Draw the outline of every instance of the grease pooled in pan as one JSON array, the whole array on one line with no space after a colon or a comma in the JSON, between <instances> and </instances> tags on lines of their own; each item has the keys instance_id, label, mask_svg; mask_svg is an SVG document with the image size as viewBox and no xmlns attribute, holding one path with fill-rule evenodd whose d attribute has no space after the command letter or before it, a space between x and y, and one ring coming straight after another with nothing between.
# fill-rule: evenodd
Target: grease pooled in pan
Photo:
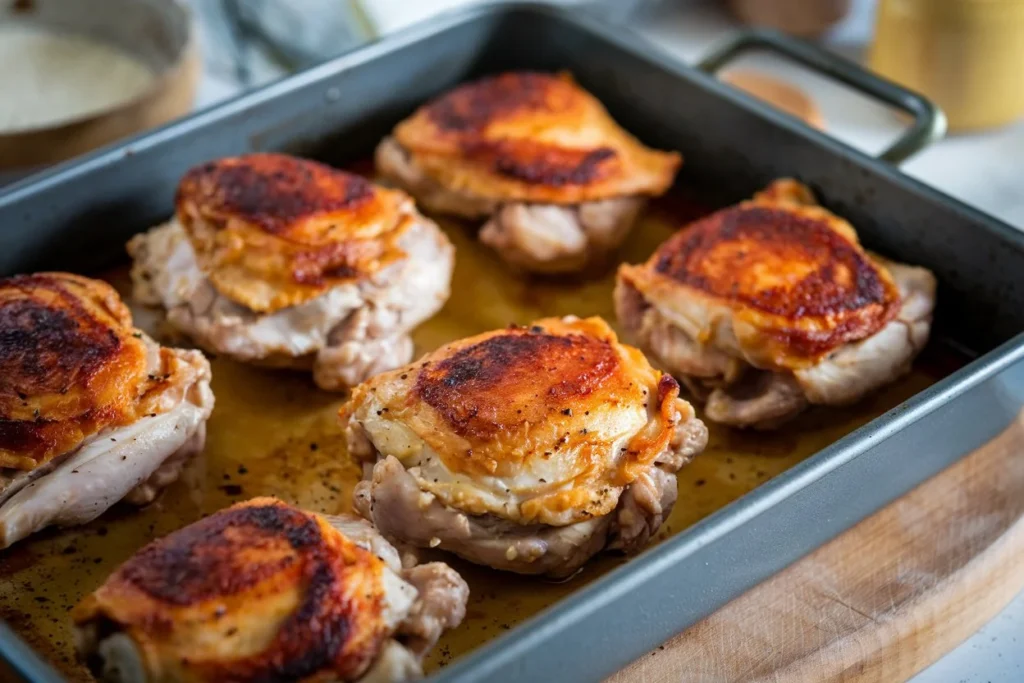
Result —
<instances>
[{"instance_id":1,"label":"grease pooled in pan","mask_svg":"<svg viewBox=\"0 0 1024 683\"><path fill-rule=\"evenodd\" d=\"M233 502L259 495L274 495L301 506L327 513L348 512L359 469L350 463L336 424L336 412L344 397L317 391L307 374L257 369L219 358L213 361L213 387L218 401L209 425L206 452L189 467L186 475L151 506L139 512L120 506L87 526L61 531L47 531L0 553L0 616L72 681L89 681L88 673L74 661L67 611L84 595L94 589L119 564L150 539L165 534ZM659 541L682 530L940 379L964 362L935 341L919 359L912 374L850 409L810 411L776 433L743 433L712 426L708 449L679 473L680 500L657 537ZM414 336L419 353L456 338L549 315L600 315L614 322L611 298L613 274L580 283L528 280L512 274L460 224L442 223L458 250L452 297L441 313L418 329ZM426 661L431 671L507 630L624 561L622 557L600 556L571 580L558 584L483 569L449 558L466 579L472 591L467 617L462 626L444 636ZM622 250L621 261L640 262L682 222L679 200L668 199L676 218L670 224L657 206L648 213ZM134 309L138 325L154 332L159 317L152 312ZM123 269L107 276L127 296L127 272Z\"/></svg>"}]
</instances>

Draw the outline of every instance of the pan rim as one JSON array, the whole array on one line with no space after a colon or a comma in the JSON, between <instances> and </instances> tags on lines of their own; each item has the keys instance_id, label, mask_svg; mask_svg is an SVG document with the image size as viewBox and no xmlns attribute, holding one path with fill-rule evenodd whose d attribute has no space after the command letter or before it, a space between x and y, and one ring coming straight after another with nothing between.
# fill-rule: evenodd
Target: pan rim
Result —
<instances>
[{"instance_id":1,"label":"pan rim","mask_svg":"<svg viewBox=\"0 0 1024 683\"><path fill-rule=\"evenodd\" d=\"M551 17L581 29L680 78L695 82L726 100L835 153L846 155L902 188L921 194L999 237L1008 247L1024 252L1024 233L1007 224L901 172L896 168L765 107L684 63L621 26L613 30L587 14L528 2L513 2L454 11L355 49L319 65L202 110L150 132L144 133L25 179L0 191L0 208L141 151L188 133L191 128L208 125L237 113L259 107L305 85L321 81L326 75L357 67L406 46L483 17L498 17L524 13ZM564 626L566 619L580 619L583 605L596 606L637 587L653 573L675 564L697 549L735 529L921 419L980 384L1024 360L1024 333L1020 333L919 393L678 534L632 559L446 667L430 680L471 675L474 667L498 650L520 651L534 640ZM63 680L13 632L0 622L0 656L30 680L49 683Z\"/></svg>"}]
</instances>

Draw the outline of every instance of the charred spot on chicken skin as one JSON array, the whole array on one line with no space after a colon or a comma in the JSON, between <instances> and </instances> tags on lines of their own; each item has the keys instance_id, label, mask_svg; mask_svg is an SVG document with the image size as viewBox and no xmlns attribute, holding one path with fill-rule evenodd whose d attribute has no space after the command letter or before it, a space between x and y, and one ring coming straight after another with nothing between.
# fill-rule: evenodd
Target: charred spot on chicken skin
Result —
<instances>
[{"instance_id":1,"label":"charred spot on chicken skin","mask_svg":"<svg viewBox=\"0 0 1024 683\"><path fill-rule=\"evenodd\" d=\"M269 312L313 298L330 286L365 278L405 255L398 242L412 220L402 208L404 195L374 185L363 177L308 160L277 154L253 154L213 161L188 171L178 186L175 203L177 215L205 272L222 293L259 312Z\"/></svg>"},{"instance_id":2,"label":"charred spot on chicken skin","mask_svg":"<svg viewBox=\"0 0 1024 683\"><path fill-rule=\"evenodd\" d=\"M514 144L507 141L485 142L474 141L462 144L466 156L482 164L488 165L499 175L526 183L556 187L588 184L609 176L614 171L617 152L609 147L600 147L592 150L567 148L528 141L520 141Z\"/></svg>"},{"instance_id":3,"label":"charred spot on chicken skin","mask_svg":"<svg viewBox=\"0 0 1024 683\"><path fill-rule=\"evenodd\" d=\"M344 211L351 212L370 202L374 194L373 185L361 176L342 172L322 164L278 154L254 154L246 156L212 161L192 169L183 176L176 194L176 205L181 206L192 202L199 204L203 214L213 216L229 216L254 223L270 234L286 236L296 230L302 221L309 221Z\"/></svg>"},{"instance_id":4,"label":"charred spot on chicken skin","mask_svg":"<svg viewBox=\"0 0 1024 683\"><path fill-rule=\"evenodd\" d=\"M333 664L344 670L364 668L361 657L343 652L350 635L377 630L372 626L358 622L375 620L380 609L380 582L361 565L377 559L345 542L333 548L324 539L317 521L302 512L282 505L258 503L229 509L202 520L144 549L120 568L119 578L157 601L180 607L195 605L215 599L224 599L269 583L300 581L305 583L303 597L292 616L284 621L274 639L259 655L240 662L210 664L202 667L234 680L297 681ZM374 650L380 645L372 635L367 646Z\"/></svg>"},{"instance_id":5,"label":"charred spot on chicken skin","mask_svg":"<svg viewBox=\"0 0 1024 683\"><path fill-rule=\"evenodd\" d=\"M618 318L636 341L686 383L692 394L704 402L708 419L740 427L773 428L814 404L844 405L906 372L928 338L935 298L935 278L928 270L891 262L863 249L851 224L816 204L812 190L790 179L776 181L752 199L690 223L661 245L645 264L620 266L614 297Z\"/></svg>"},{"instance_id":6,"label":"charred spot on chicken skin","mask_svg":"<svg viewBox=\"0 0 1024 683\"><path fill-rule=\"evenodd\" d=\"M350 453L364 462L364 481L357 486L354 506L386 535L403 544L451 551L473 562L525 574L567 576L604 548L631 552L641 548L662 523L675 501L675 472L706 446L707 432L689 404L679 398L678 382L652 367L638 350L620 343L611 328L600 318L579 319L571 317L541 319L527 327L511 327L448 343L409 366L376 376L358 387L341 411Z\"/></svg>"},{"instance_id":7,"label":"charred spot on chicken skin","mask_svg":"<svg viewBox=\"0 0 1024 683\"><path fill-rule=\"evenodd\" d=\"M489 219L479 232L480 240L497 251L508 263L522 270L550 273L576 272L600 267L624 240L648 197L660 195L669 188L682 160L678 154L649 149L617 125L598 100L575 83L570 75L509 71L459 86L422 106L377 146L376 160L379 173L410 192L428 210L475 219Z\"/></svg>"},{"instance_id":8,"label":"charred spot on chicken skin","mask_svg":"<svg viewBox=\"0 0 1024 683\"><path fill-rule=\"evenodd\" d=\"M65 394L78 384L86 382L122 351L122 339L106 324L88 311L78 299L69 295L52 275L30 275L11 278L5 282L5 287L51 293L55 301L49 302L41 297L17 299L6 298L0 302L0 394L6 402L24 395L51 394Z\"/></svg>"},{"instance_id":9,"label":"charred spot on chicken skin","mask_svg":"<svg viewBox=\"0 0 1024 683\"><path fill-rule=\"evenodd\" d=\"M513 72L483 79L457 87L444 96L426 105L425 110L430 119L443 131L462 135L480 132L493 122L517 111L536 111L543 110L556 111L567 108L566 99L557 97L550 87L551 75L535 72Z\"/></svg>"},{"instance_id":10,"label":"charred spot on chicken skin","mask_svg":"<svg viewBox=\"0 0 1024 683\"><path fill-rule=\"evenodd\" d=\"M220 511L148 545L118 568L101 587L85 598L73 611L78 652L101 680L122 683L120 671L135 669L133 680L146 680L157 671L164 681L202 683L228 680L243 683L285 683L302 680L358 681L364 677L377 681L401 681L421 675L420 659L445 629L454 627L463 619L468 590L463 580L449 567L436 563L403 569L396 550L360 519L314 515L270 498L257 498Z\"/></svg>"},{"instance_id":11,"label":"charred spot on chicken skin","mask_svg":"<svg viewBox=\"0 0 1024 683\"><path fill-rule=\"evenodd\" d=\"M72 274L51 272L0 279L0 549L52 524L67 526L88 522L122 499L137 506L150 502L159 491L177 478L185 462L203 446L205 423L213 404L208 363L200 353L162 347L133 326L130 313L110 284Z\"/></svg>"},{"instance_id":12,"label":"charred spot on chicken skin","mask_svg":"<svg viewBox=\"0 0 1024 683\"><path fill-rule=\"evenodd\" d=\"M655 271L711 296L745 305L770 314L794 320L813 316L840 322L825 330L793 330L787 340L806 355L815 355L840 343L874 333L897 315L900 303L898 291L890 276L876 266L859 246L830 227L822 217L801 215L781 209L752 205L725 209L686 227L658 249Z\"/></svg>"},{"instance_id":13,"label":"charred spot on chicken skin","mask_svg":"<svg viewBox=\"0 0 1024 683\"><path fill-rule=\"evenodd\" d=\"M144 343L133 335L129 312L108 284L65 273L41 273L0 279L0 466L28 470L45 463L86 435L108 426L132 420L132 385L143 380L147 355Z\"/></svg>"},{"instance_id":14,"label":"charred spot on chicken skin","mask_svg":"<svg viewBox=\"0 0 1024 683\"><path fill-rule=\"evenodd\" d=\"M455 254L451 244L436 224L419 213L406 193L377 185L362 177L309 160L278 154L253 154L216 160L188 171L177 188L175 218L129 241L135 299L166 308L168 322L204 348L240 361L275 367L311 370L317 386L329 390L346 389L374 373L406 362L414 351L409 331L441 308L448 296Z\"/></svg>"},{"instance_id":15,"label":"charred spot on chicken skin","mask_svg":"<svg viewBox=\"0 0 1024 683\"><path fill-rule=\"evenodd\" d=\"M297 511L278 505L268 504L237 507L201 520L158 542L145 547L121 567L121 575L124 580L157 600L183 606L194 604L216 597L234 595L269 579L298 562L322 563L317 555L321 537L319 528L313 520ZM261 549L258 556L248 556L243 552L252 546ZM314 566L311 573L318 571Z\"/></svg>"},{"instance_id":16,"label":"charred spot on chicken skin","mask_svg":"<svg viewBox=\"0 0 1024 683\"><path fill-rule=\"evenodd\" d=\"M548 413L559 412L590 394L617 369L619 361L608 341L584 335L563 336L520 330L509 330L506 334L490 337L426 368L420 373L416 386L419 396L443 415L457 433L483 437L494 436L496 432L543 420Z\"/></svg>"}]
</instances>

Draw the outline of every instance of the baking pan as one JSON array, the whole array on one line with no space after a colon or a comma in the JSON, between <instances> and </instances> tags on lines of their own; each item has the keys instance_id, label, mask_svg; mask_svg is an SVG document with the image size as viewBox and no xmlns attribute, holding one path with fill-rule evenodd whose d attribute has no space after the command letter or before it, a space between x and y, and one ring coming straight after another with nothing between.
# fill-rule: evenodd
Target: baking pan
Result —
<instances>
[{"instance_id":1,"label":"baking pan","mask_svg":"<svg viewBox=\"0 0 1024 683\"><path fill-rule=\"evenodd\" d=\"M232 101L9 189L0 199L0 272L9 273L56 267L95 274L122 262L125 238L167 218L176 181L189 166L214 157L256 150L284 150L341 165L367 157L379 138L423 100L467 78L506 69L569 70L607 105L615 118L651 145L681 150L687 160L678 183L712 207L743 198L778 176L796 176L813 187L825 205L854 223L867 246L889 256L931 268L941 281L933 347L947 342L974 360L737 500L631 560L606 572L530 619L438 671L436 681L592 681L607 675L810 551L995 436L1019 413L1024 395L1024 235L899 173L892 165L857 152L671 58L623 30L579 13L516 3L450 15L353 52ZM938 134L942 122L924 100L810 48L763 31L747 35L704 61L710 70L742 48L774 49L912 113L916 123L887 155L894 162ZM43 683L62 679L6 629L0 627L0 651L13 675ZM625 249L628 261L646 248L640 235ZM300 379L271 379L286 388Z\"/></svg>"}]
</instances>

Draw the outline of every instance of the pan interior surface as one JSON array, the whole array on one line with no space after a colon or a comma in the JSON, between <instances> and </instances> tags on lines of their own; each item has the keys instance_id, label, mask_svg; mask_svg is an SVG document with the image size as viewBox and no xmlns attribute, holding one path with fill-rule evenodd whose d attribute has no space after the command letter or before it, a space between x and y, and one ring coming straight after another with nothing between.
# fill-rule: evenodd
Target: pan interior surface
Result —
<instances>
[{"instance_id":1,"label":"pan interior surface","mask_svg":"<svg viewBox=\"0 0 1024 683\"><path fill-rule=\"evenodd\" d=\"M1024 291L1019 286L1024 243L1016 232L876 162L737 99L726 87L669 61L620 30L575 15L515 5L440 21L348 55L127 144L0 197L0 269L4 274L58 268L103 275L127 293L127 269L103 271L123 257L123 244L131 234L166 219L175 187L186 169L212 158L252 151L286 151L337 165L365 157L391 126L428 98L472 77L509 69L568 70L604 103L619 122L651 146L682 151L686 159L678 185L703 188L701 206L676 195L653 205L615 260L639 264L678 226L710 209L746 198L775 178L794 175L814 189L827 207L854 224L868 249L934 270L941 283L934 336L909 375L850 409L810 411L775 434L740 433L712 426L709 448L679 474L679 501L655 542L680 534L702 519L952 373L973 357L951 350L991 351L1024 329ZM358 476L340 440L335 413L343 397L318 392L307 375L256 369L220 358L212 361L217 405L210 422L207 447L179 482L145 510L117 507L92 524L65 531L47 531L0 554L0 617L73 682L89 679L74 659L67 610L143 544L238 500L270 494L327 514L349 511L352 487ZM547 315L601 315L615 323L611 304L612 274L582 283L529 279L512 274L459 223L442 223L458 251L452 298L441 313L415 331L418 354L456 338ZM433 672L625 563L621 557L602 556L569 581L555 584L482 569L447 558L470 584L472 595L465 623L442 639L426 663ZM968 451L956 438L912 459L875 465L892 476L845 505L830 497L817 510L876 508L927 476L923 467ZM546 667L552 650L582 651L592 641L586 629L620 630L622 616L613 619L563 619L572 633L559 633L546 654L534 642L530 663ZM703 595L734 596L735 586L772 563L755 563L758 569L700 576L684 590L699 603ZM637 655L665 635L665 612L630 629ZM777 535L769 534L763 558L796 559ZM647 586L629 599L646 610L665 595ZM159 316L136 309L138 325L159 332ZM822 518L816 544L844 522ZM969 419L952 427L975 438L976 425ZM791 520L780 533L806 539ZM605 668L609 657L595 652L593 669ZM750 557L749 545L743 542L732 557ZM682 613L685 606L668 602L666 609Z\"/></svg>"},{"instance_id":2,"label":"pan interior surface","mask_svg":"<svg viewBox=\"0 0 1024 683\"><path fill-rule=\"evenodd\" d=\"M252 368L223 358L213 359L213 388L218 402L208 426L208 446L182 479L141 512L120 505L84 528L44 532L0 554L0 616L71 681L89 681L87 672L74 660L68 610L143 544L238 500L269 494L323 513L350 512L351 492L360 472L347 456L335 415L343 396L317 391L308 375ZM776 433L740 432L712 425L709 448L679 473L679 501L655 542L676 534L949 374L966 361L936 340L919 359L912 373L856 406L840 410L812 410ZM441 221L458 253L451 299L440 313L414 333L418 354L456 338L549 315L600 315L614 323L611 299L613 272L582 282L528 279L512 273L461 223ZM428 670L436 670L626 561L621 556L600 556L572 579L558 583L496 572L445 557L469 581L471 598L465 623L443 637L427 661ZM640 263L680 224L709 210L677 194L654 203L616 260ZM135 307L136 324L170 341L155 312ZM127 297L130 289L125 267L103 274Z\"/></svg>"}]
</instances>

